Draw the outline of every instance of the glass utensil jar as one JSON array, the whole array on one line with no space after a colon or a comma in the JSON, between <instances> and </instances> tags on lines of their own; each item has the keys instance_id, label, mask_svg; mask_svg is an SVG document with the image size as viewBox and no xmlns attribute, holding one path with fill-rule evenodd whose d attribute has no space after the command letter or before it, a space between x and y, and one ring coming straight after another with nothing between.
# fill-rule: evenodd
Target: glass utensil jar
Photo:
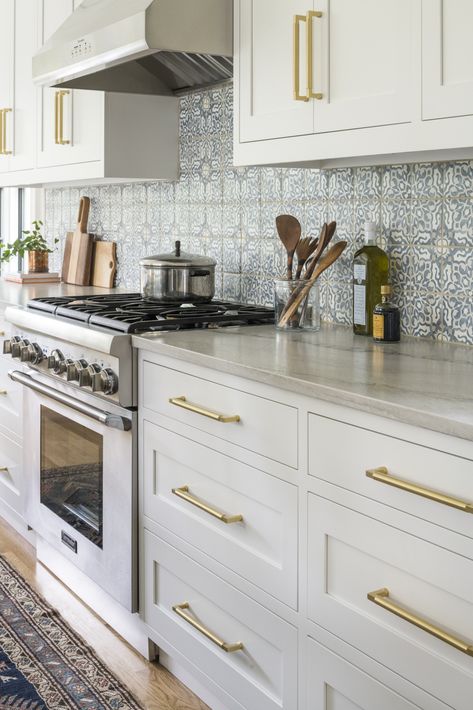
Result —
<instances>
[{"instance_id":1,"label":"glass utensil jar","mask_svg":"<svg viewBox=\"0 0 473 710\"><path fill-rule=\"evenodd\" d=\"M312 331L318 331L320 328L320 308L319 285L316 281L300 304L295 312L284 325L280 325L281 320L288 308L294 301L296 297L308 282L302 279L300 280L274 279L275 326L278 330L291 331L299 331L303 330Z\"/></svg>"}]
</instances>

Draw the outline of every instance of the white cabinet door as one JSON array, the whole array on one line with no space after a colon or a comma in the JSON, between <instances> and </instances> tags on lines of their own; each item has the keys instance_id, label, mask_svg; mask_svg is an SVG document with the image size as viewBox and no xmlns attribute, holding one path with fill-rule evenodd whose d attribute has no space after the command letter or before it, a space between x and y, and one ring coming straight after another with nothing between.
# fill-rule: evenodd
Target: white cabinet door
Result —
<instances>
[{"instance_id":1,"label":"white cabinet door","mask_svg":"<svg viewBox=\"0 0 473 710\"><path fill-rule=\"evenodd\" d=\"M0 173L8 172L10 167L10 157L7 152L11 150L11 143L12 135L11 126L13 103L13 60L14 46L13 42L14 30L14 0L3 0L1 10L2 15L0 25L0 134ZM2 130L2 121L6 121L5 131ZM4 140L7 145L3 145Z\"/></svg>"},{"instance_id":2,"label":"white cabinet door","mask_svg":"<svg viewBox=\"0 0 473 710\"><path fill-rule=\"evenodd\" d=\"M311 9L312 1L304 0L240 0L236 5L236 45L237 83L239 94L239 134L237 140L244 142L313 133L313 109L311 101L299 101L295 99L296 79L300 81L300 94L306 94L307 80L306 43L307 39L306 13ZM300 37L299 72L295 58L294 24L297 14L305 19L298 21L297 30Z\"/></svg>"},{"instance_id":3,"label":"white cabinet door","mask_svg":"<svg viewBox=\"0 0 473 710\"><path fill-rule=\"evenodd\" d=\"M473 114L473 43L471 39L471 32L473 25L473 3L469 0L422 0L422 54L423 76L423 119L433 119L468 115Z\"/></svg>"},{"instance_id":4,"label":"white cabinet door","mask_svg":"<svg viewBox=\"0 0 473 710\"><path fill-rule=\"evenodd\" d=\"M104 101L103 93L65 89L62 96L59 89L45 88L40 91L39 104L39 128L38 165L42 167L71 164L99 160L103 157ZM42 8L42 30L41 43L45 43L79 3L68 0L40 0ZM55 122L59 112L59 121Z\"/></svg>"},{"instance_id":5,"label":"white cabinet door","mask_svg":"<svg viewBox=\"0 0 473 710\"><path fill-rule=\"evenodd\" d=\"M31 0L15 0L14 39L13 104L13 111L11 115L11 136L12 154L10 158L10 171L33 169L35 165L36 139L35 133L36 117L35 105L36 93L32 78L32 57L37 48L37 4L32 5Z\"/></svg>"},{"instance_id":6,"label":"white cabinet door","mask_svg":"<svg viewBox=\"0 0 473 710\"><path fill-rule=\"evenodd\" d=\"M315 132L327 132L409 122L415 118L414 91L420 80L420 66L415 64L414 45L420 41L419 8L418 0L364 0L360 4L349 0L317 0L315 8L323 14L312 19L313 90L322 94L320 100L313 100L315 116Z\"/></svg>"}]
</instances>

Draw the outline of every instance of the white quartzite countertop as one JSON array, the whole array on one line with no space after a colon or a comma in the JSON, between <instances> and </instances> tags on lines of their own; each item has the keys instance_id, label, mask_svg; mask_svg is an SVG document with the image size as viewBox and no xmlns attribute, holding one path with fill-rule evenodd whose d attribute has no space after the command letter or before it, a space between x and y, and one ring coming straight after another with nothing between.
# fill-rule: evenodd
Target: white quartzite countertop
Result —
<instances>
[{"instance_id":1,"label":"white quartzite countertop","mask_svg":"<svg viewBox=\"0 0 473 710\"><path fill-rule=\"evenodd\" d=\"M134 336L133 343L137 347L184 361L353 408L473 441L473 347L405 338L400 343L376 344L369 338L353 335L350 328L324 325L319 333L279 333L271 326L228 327L219 329L193 330Z\"/></svg>"},{"instance_id":2,"label":"white quartzite countertop","mask_svg":"<svg viewBox=\"0 0 473 710\"><path fill-rule=\"evenodd\" d=\"M74 296L82 296L94 294L104 294L118 292L123 289L108 289L89 286L77 286L69 284L60 283L54 284L18 284L0 279L0 303L15 306L24 306L31 299L41 297Z\"/></svg>"}]
</instances>

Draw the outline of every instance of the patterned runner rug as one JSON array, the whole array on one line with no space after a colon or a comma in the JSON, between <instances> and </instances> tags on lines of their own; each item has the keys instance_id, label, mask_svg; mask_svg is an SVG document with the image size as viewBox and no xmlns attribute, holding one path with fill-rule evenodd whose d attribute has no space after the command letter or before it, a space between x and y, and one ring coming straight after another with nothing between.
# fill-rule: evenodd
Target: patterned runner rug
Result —
<instances>
[{"instance_id":1,"label":"patterned runner rug","mask_svg":"<svg viewBox=\"0 0 473 710\"><path fill-rule=\"evenodd\" d=\"M100 660L92 649L76 634L53 608L48 605L10 565L4 558L0 556L0 709L31 710L68 709L107 710L143 710L127 689Z\"/></svg>"}]
</instances>

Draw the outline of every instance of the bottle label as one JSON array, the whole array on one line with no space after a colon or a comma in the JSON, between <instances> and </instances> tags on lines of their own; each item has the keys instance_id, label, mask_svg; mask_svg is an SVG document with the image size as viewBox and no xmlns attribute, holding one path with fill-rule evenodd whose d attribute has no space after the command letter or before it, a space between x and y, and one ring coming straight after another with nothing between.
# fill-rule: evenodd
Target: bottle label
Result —
<instances>
[{"instance_id":1,"label":"bottle label","mask_svg":"<svg viewBox=\"0 0 473 710\"><path fill-rule=\"evenodd\" d=\"M364 264L354 264L354 280L358 282L365 281L366 279L366 265Z\"/></svg>"},{"instance_id":2,"label":"bottle label","mask_svg":"<svg viewBox=\"0 0 473 710\"><path fill-rule=\"evenodd\" d=\"M384 315L380 314L374 314L373 319L373 338L380 340L384 340Z\"/></svg>"},{"instance_id":3,"label":"bottle label","mask_svg":"<svg viewBox=\"0 0 473 710\"><path fill-rule=\"evenodd\" d=\"M365 285L360 285L354 284L354 324L359 325L366 326L366 289Z\"/></svg>"}]
</instances>

